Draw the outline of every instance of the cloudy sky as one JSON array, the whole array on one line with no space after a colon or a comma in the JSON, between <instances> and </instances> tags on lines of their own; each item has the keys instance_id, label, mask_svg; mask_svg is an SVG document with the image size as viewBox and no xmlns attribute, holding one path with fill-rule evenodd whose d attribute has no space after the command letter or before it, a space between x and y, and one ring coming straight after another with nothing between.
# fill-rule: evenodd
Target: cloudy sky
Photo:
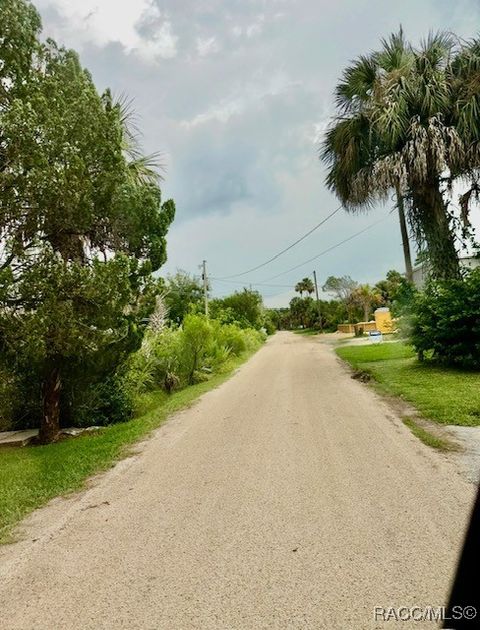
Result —
<instances>
[{"instance_id":1,"label":"cloudy sky","mask_svg":"<svg viewBox=\"0 0 480 630\"><path fill-rule=\"evenodd\" d=\"M161 151L167 170L162 189L165 198L174 197L178 215L169 237L167 272L180 268L198 274L198 265L206 258L212 278L235 276L267 260L309 230L338 206L337 199L324 188L324 170L317 157L318 144L333 112L332 94L337 78L349 60L376 47L381 38L402 25L408 37L417 42L431 30L446 29L468 38L480 30L480 3L476 0L336 0L35 0L43 19L45 34L78 51L85 66L90 70L100 91L110 86L115 94L133 97L146 151ZM268 306L288 304L295 282L316 269L320 283L329 275L348 274L360 282L375 282L393 267L403 271L401 243L397 219L387 206L358 217L339 212L319 230L269 265L257 271L225 281L212 281L214 295L221 295L251 283L261 291ZM299 265L373 224L366 232L308 263Z\"/></svg>"}]
</instances>

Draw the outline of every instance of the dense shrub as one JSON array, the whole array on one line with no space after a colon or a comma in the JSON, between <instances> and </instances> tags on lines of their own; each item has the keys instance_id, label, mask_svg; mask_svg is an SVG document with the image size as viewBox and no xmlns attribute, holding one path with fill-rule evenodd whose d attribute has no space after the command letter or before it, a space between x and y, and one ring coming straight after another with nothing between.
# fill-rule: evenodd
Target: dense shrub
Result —
<instances>
[{"instance_id":1,"label":"dense shrub","mask_svg":"<svg viewBox=\"0 0 480 630\"><path fill-rule=\"evenodd\" d=\"M238 356L247 349L247 338L245 331L232 324L227 325L219 325L215 326L215 339L218 344L227 348L233 355Z\"/></svg>"},{"instance_id":2,"label":"dense shrub","mask_svg":"<svg viewBox=\"0 0 480 630\"><path fill-rule=\"evenodd\" d=\"M182 327L178 329L165 328L159 332L149 331L145 336L142 348L129 358L125 378L130 390L137 396L148 390L161 388L168 392L180 387L208 379L211 374L222 370L232 356L238 356L247 351L252 351L258 348L267 337L262 332L252 329L244 329L232 324L222 324L217 320L208 320L202 315L189 314L185 317Z\"/></svg>"},{"instance_id":3,"label":"dense shrub","mask_svg":"<svg viewBox=\"0 0 480 630\"><path fill-rule=\"evenodd\" d=\"M0 369L0 431L4 431L13 428L13 420L15 415L15 411L18 406L19 394L19 387L15 376L6 370Z\"/></svg>"},{"instance_id":4,"label":"dense shrub","mask_svg":"<svg viewBox=\"0 0 480 630\"><path fill-rule=\"evenodd\" d=\"M141 395L149 391L161 389L169 393L174 390L210 378L211 374L222 371L230 359L257 349L267 337L263 332L249 328L242 328L233 324L223 324L217 320L208 320L202 315L189 314L185 318L181 328L166 327L158 331L147 329L140 349L127 357L112 376L99 376L103 373L102 364L97 366L83 375L74 373L66 379L62 395L62 426L79 426L104 425L125 421L131 418L137 402L141 402ZM35 427L39 422L41 393L38 378L33 373L25 372L25 378L16 381L3 367L0 371L0 429Z\"/></svg>"},{"instance_id":5,"label":"dense shrub","mask_svg":"<svg viewBox=\"0 0 480 630\"><path fill-rule=\"evenodd\" d=\"M189 385L203 379L198 373L201 369L205 367L205 360L208 355L213 339L213 328L206 317L199 315L187 315L184 320L182 328L180 370Z\"/></svg>"},{"instance_id":6,"label":"dense shrub","mask_svg":"<svg viewBox=\"0 0 480 630\"><path fill-rule=\"evenodd\" d=\"M210 304L210 314L213 319L218 319L223 323L231 323L236 325L241 328L253 328L258 330L264 326L264 309L261 295L256 291L245 289L238 291L229 296L212 300Z\"/></svg>"},{"instance_id":7,"label":"dense shrub","mask_svg":"<svg viewBox=\"0 0 480 630\"><path fill-rule=\"evenodd\" d=\"M123 376L117 374L106 378L102 383L97 383L93 385L86 391L86 395L83 399L81 404L77 404L71 423L74 426L86 427L87 426L104 426L127 421L132 417L134 408L134 397Z\"/></svg>"},{"instance_id":8,"label":"dense shrub","mask_svg":"<svg viewBox=\"0 0 480 630\"><path fill-rule=\"evenodd\" d=\"M467 273L463 279L443 281L430 282L424 292L419 293L415 298L410 333L411 340L420 358L430 358L448 365L480 369L480 267Z\"/></svg>"}]
</instances>

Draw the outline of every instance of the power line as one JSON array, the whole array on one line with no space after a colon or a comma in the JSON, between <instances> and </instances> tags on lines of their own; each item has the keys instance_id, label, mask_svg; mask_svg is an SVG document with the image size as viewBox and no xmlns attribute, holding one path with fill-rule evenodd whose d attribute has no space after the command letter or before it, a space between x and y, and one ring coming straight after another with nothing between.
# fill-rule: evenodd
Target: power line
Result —
<instances>
[{"instance_id":1,"label":"power line","mask_svg":"<svg viewBox=\"0 0 480 630\"><path fill-rule=\"evenodd\" d=\"M314 232L324 224L331 218L341 210L343 206L341 205L306 233L294 242L284 249L268 260L252 268L237 274L232 275L219 278L216 279L223 280L240 277L246 275L259 269L269 264L294 247Z\"/></svg>"},{"instance_id":2,"label":"power line","mask_svg":"<svg viewBox=\"0 0 480 630\"><path fill-rule=\"evenodd\" d=\"M286 274L299 268L317 259L327 253L346 243L359 236L380 223L384 221L387 217L386 216L371 224L365 228L345 239L323 251L311 258L287 270L269 278L263 282L268 282Z\"/></svg>"},{"instance_id":3,"label":"power line","mask_svg":"<svg viewBox=\"0 0 480 630\"><path fill-rule=\"evenodd\" d=\"M220 282L224 284L233 284L237 285L244 286L248 284L252 286L261 286L277 288L294 288L291 284L286 285L278 284L268 284L260 282L261 283L253 283L237 281L229 280L225 280L215 277L211 277L208 279Z\"/></svg>"}]
</instances>

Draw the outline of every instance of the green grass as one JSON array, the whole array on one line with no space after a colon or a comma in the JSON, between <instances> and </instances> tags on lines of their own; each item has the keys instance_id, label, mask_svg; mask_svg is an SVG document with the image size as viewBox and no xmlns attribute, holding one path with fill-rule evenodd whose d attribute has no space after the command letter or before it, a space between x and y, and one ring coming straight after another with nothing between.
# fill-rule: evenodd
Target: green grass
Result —
<instances>
[{"instance_id":1,"label":"green grass","mask_svg":"<svg viewBox=\"0 0 480 630\"><path fill-rule=\"evenodd\" d=\"M375 345L338 347L336 353L355 368L369 373L384 392L398 396L414 405L423 416L439 423L466 426L476 426L480 424L480 373L442 367L427 362L423 363L418 362L411 347L403 343L386 343Z\"/></svg>"},{"instance_id":2,"label":"green grass","mask_svg":"<svg viewBox=\"0 0 480 630\"><path fill-rule=\"evenodd\" d=\"M412 433L426 445L441 451L450 451L454 449L453 444L433 434L417 424L412 418L404 417L403 422L412 432Z\"/></svg>"},{"instance_id":3,"label":"green grass","mask_svg":"<svg viewBox=\"0 0 480 630\"><path fill-rule=\"evenodd\" d=\"M295 334L308 336L312 336L320 334L320 330L313 328L306 328L304 329L297 329L293 331Z\"/></svg>"},{"instance_id":4,"label":"green grass","mask_svg":"<svg viewBox=\"0 0 480 630\"><path fill-rule=\"evenodd\" d=\"M229 361L220 373L213 375L209 380L176 392L169 396L162 391L154 392L144 397L142 414L129 422L113 425L94 433L44 446L16 448L5 448L0 450L0 543L10 542L13 526L31 511L43 505L54 497L81 489L86 479L95 473L109 468L120 458L128 454L128 447L162 424L172 413L193 403L199 396L221 384L245 361L254 353L250 352Z\"/></svg>"}]
</instances>

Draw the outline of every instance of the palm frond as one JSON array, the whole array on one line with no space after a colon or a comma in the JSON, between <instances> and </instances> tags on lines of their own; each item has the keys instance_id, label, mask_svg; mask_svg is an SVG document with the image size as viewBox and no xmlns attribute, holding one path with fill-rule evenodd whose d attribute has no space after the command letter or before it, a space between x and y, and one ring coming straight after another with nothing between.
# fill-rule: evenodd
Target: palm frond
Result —
<instances>
[{"instance_id":1,"label":"palm frond","mask_svg":"<svg viewBox=\"0 0 480 630\"><path fill-rule=\"evenodd\" d=\"M165 165L162 154L158 152L147 155L145 155L141 146L141 135L138 124L138 116L133 108L134 101L122 93L114 102L112 98L112 107L116 110L122 135L122 146L127 164L127 169L134 181L141 183L155 183L163 179L162 172L165 172Z\"/></svg>"},{"instance_id":2,"label":"palm frond","mask_svg":"<svg viewBox=\"0 0 480 630\"><path fill-rule=\"evenodd\" d=\"M337 107L344 113L361 110L363 104L367 102L374 88L378 70L378 65L374 56L361 56L358 60L344 71L342 78L337 87L335 92L335 96Z\"/></svg>"}]
</instances>

